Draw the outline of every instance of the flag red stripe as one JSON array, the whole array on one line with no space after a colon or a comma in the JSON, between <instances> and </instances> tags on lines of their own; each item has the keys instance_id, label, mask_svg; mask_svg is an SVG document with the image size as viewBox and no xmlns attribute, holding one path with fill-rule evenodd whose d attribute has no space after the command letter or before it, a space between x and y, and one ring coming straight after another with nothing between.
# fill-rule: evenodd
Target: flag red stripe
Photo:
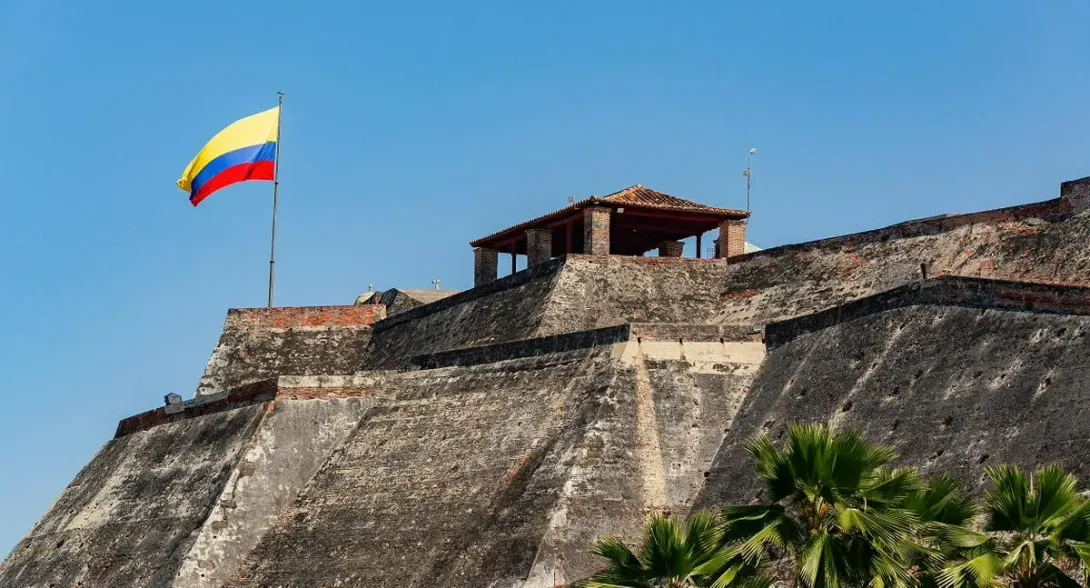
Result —
<instances>
[{"instance_id":1,"label":"flag red stripe","mask_svg":"<svg viewBox=\"0 0 1090 588\"><path fill-rule=\"evenodd\" d=\"M234 184L247 181L273 181L275 171L274 162L270 161L261 162L238 165L226 169L203 184L198 191L191 194L190 201L192 205L196 206L202 201L213 193L221 189Z\"/></svg>"}]
</instances>

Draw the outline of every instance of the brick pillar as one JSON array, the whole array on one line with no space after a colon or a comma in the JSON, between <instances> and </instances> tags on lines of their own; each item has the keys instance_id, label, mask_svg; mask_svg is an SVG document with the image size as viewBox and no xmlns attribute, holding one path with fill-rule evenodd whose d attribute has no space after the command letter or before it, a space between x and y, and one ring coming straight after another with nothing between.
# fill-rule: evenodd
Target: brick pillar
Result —
<instances>
[{"instance_id":1,"label":"brick pillar","mask_svg":"<svg viewBox=\"0 0 1090 588\"><path fill-rule=\"evenodd\" d=\"M526 231L527 237L527 248L528 266L532 267L550 260L552 256L552 229L532 229Z\"/></svg>"},{"instance_id":2,"label":"brick pillar","mask_svg":"<svg viewBox=\"0 0 1090 588\"><path fill-rule=\"evenodd\" d=\"M659 257L682 257L684 244L679 241L662 241L658 248L658 253Z\"/></svg>"},{"instance_id":3,"label":"brick pillar","mask_svg":"<svg viewBox=\"0 0 1090 588\"><path fill-rule=\"evenodd\" d=\"M498 251L490 248L481 247L474 249L474 285L479 286L496 280L498 271Z\"/></svg>"},{"instance_id":4,"label":"brick pillar","mask_svg":"<svg viewBox=\"0 0 1090 588\"><path fill-rule=\"evenodd\" d=\"M721 258L728 258L744 254L744 250L746 223L746 220L725 220L720 223L719 234L719 238L716 243L716 257Z\"/></svg>"},{"instance_id":5,"label":"brick pillar","mask_svg":"<svg viewBox=\"0 0 1090 588\"><path fill-rule=\"evenodd\" d=\"M610 255L610 222L611 208L589 207L584 210L584 253L591 255Z\"/></svg>"}]
</instances>

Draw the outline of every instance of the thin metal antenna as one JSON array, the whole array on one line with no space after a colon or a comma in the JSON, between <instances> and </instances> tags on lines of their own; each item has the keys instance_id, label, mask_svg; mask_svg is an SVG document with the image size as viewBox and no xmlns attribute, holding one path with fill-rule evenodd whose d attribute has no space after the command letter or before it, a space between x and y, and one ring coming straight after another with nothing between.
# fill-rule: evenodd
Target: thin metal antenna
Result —
<instances>
[{"instance_id":1,"label":"thin metal antenna","mask_svg":"<svg viewBox=\"0 0 1090 588\"><path fill-rule=\"evenodd\" d=\"M752 172L751 167L751 162L752 158L756 153L756 148L751 148L748 153L747 160L747 166L745 170L742 171L743 175L746 179L746 211L749 212L751 208L750 203L751 181Z\"/></svg>"},{"instance_id":2,"label":"thin metal antenna","mask_svg":"<svg viewBox=\"0 0 1090 588\"><path fill-rule=\"evenodd\" d=\"M440 288L440 280L436 279L435 279L431 282L435 290L439 290Z\"/></svg>"}]
</instances>

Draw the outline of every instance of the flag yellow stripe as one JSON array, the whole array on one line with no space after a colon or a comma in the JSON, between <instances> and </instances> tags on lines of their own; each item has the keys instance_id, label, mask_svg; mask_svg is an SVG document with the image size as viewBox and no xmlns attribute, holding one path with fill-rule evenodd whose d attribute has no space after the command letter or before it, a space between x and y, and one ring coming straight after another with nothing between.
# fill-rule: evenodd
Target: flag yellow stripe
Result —
<instances>
[{"instance_id":1,"label":"flag yellow stripe","mask_svg":"<svg viewBox=\"0 0 1090 588\"><path fill-rule=\"evenodd\" d=\"M242 119L233 123L215 135L200 151L186 168L177 184L179 188L188 193L191 189L193 181L207 165L222 155L243 148L277 141L279 107L268 110Z\"/></svg>"}]
</instances>

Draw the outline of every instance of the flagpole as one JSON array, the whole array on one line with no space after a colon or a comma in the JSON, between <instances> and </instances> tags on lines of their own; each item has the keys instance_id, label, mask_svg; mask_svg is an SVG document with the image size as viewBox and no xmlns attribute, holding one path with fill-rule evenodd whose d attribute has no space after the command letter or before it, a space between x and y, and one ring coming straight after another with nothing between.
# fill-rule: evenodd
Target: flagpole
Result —
<instances>
[{"instance_id":1,"label":"flagpole","mask_svg":"<svg viewBox=\"0 0 1090 588\"><path fill-rule=\"evenodd\" d=\"M272 211L272 221L268 294L268 308L272 308L273 304L274 278L275 276L275 252L276 222L278 198L279 172L278 174L280 160L281 120L284 92L277 91L278 98L277 127L274 167Z\"/></svg>"}]
</instances>

